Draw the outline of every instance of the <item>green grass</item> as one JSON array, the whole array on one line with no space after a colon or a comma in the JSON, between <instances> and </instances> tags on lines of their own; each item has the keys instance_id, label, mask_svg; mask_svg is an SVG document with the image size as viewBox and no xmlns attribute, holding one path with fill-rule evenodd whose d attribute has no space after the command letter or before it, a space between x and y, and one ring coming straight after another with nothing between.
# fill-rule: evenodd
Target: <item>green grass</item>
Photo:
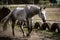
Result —
<instances>
[{"instance_id":1,"label":"green grass","mask_svg":"<svg viewBox=\"0 0 60 40\"><path fill-rule=\"evenodd\" d=\"M60 33L56 32L52 32L45 30L41 30L39 31L45 34L46 35L50 35L48 36L55 37L56 39L60 39Z\"/></svg>"},{"instance_id":2,"label":"green grass","mask_svg":"<svg viewBox=\"0 0 60 40\"><path fill-rule=\"evenodd\" d=\"M21 29L18 24L17 26L16 24L15 29L16 30L21 30ZM27 32L27 28L24 27L23 30Z\"/></svg>"}]
</instances>

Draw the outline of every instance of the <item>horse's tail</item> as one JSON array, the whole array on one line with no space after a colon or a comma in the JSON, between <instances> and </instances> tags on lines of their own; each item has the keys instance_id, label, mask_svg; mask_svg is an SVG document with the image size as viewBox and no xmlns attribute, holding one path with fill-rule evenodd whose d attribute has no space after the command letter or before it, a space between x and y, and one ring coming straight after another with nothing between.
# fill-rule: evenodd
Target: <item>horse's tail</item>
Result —
<instances>
[{"instance_id":1,"label":"horse's tail","mask_svg":"<svg viewBox=\"0 0 60 40\"><path fill-rule=\"evenodd\" d=\"M8 15L1 20L1 22L5 23L4 24L3 26L3 30L4 32L7 28L7 24L11 16L13 11L11 11Z\"/></svg>"}]
</instances>

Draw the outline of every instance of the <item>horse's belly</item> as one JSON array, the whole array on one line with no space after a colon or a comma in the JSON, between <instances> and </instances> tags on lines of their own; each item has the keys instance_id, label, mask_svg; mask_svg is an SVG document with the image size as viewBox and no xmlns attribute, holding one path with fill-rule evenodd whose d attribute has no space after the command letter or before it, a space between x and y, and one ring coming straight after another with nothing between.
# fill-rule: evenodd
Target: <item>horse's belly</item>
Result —
<instances>
[{"instance_id":1,"label":"horse's belly","mask_svg":"<svg viewBox=\"0 0 60 40\"><path fill-rule=\"evenodd\" d=\"M18 17L17 19L21 21L26 21L26 18L24 17Z\"/></svg>"},{"instance_id":2,"label":"horse's belly","mask_svg":"<svg viewBox=\"0 0 60 40\"><path fill-rule=\"evenodd\" d=\"M16 17L18 18L16 19L22 20L26 20L26 14L22 13Z\"/></svg>"}]
</instances>

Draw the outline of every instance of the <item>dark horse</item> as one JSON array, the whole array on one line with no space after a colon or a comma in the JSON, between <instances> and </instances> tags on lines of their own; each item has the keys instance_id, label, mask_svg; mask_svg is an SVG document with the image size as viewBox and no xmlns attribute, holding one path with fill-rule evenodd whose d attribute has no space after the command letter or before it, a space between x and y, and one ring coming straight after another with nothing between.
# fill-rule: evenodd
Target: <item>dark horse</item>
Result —
<instances>
[{"instance_id":1,"label":"dark horse","mask_svg":"<svg viewBox=\"0 0 60 40\"><path fill-rule=\"evenodd\" d=\"M27 6L25 6L24 8L17 7L4 18L3 20L4 20L4 23L7 23L8 19L11 18L12 21L12 32L15 37L15 34L14 34L14 25L16 20L18 20L20 24L20 27L23 33L23 36L25 36L25 34L23 28L21 27L22 26L21 22L26 22L27 23L27 27L28 27L28 32L26 36L29 36L30 33L31 33L32 30L32 21L31 20L33 20L31 18L35 15L37 14L39 14L39 17L41 17L42 18L43 22L47 22L45 21L45 18L42 12L42 10L44 7L36 6L36 5L27 5ZM40 16L41 15L41 16Z\"/></svg>"},{"instance_id":2,"label":"dark horse","mask_svg":"<svg viewBox=\"0 0 60 40\"><path fill-rule=\"evenodd\" d=\"M4 7L0 8L0 22L1 20L2 19L10 13L10 9L7 8L7 7Z\"/></svg>"},{"instance_id":3,"label":"dark horse","mask_svg":"<svg viewBox=\"0 0 60 40\"><path fill-rule=\"evenodd\" d=\"M7 8L7 7L4 7L0 8L0 23L2 19L10 13L10 9ZM8 23L5 23L3 29L7 29L6 24Z\"/></svg>"}]
</instances>

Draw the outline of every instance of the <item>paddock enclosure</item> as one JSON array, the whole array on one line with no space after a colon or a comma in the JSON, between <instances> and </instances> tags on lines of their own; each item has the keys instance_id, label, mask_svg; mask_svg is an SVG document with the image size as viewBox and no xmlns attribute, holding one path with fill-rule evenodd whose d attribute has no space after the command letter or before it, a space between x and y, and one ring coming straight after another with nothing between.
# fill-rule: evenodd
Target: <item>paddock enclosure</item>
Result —
<instances>
[{"instance_id":1,"label":"paddock enclosure","mask_svg":"<svg viewBox=\"0 0 60 40\"><path fill-rule=\"evenodd\" d=\"M59 32L60 33L60 8L46 8L46 11L47 13L46 13L46 16L47 17L46 20L48 22L44 23L42 22L41 18L38 15L35 15L34 17L32 17L32 26L33 26L33 28L36 28L41 30L48 30L52 32ZM15 7L25 7L26 5L3 5L2 6L0 5L0 7L3 7L3 6L8 7L12 11ZM27 39L21 39L21 40L27 40ZM19 33L15 32L16 34L17 35ZM31 33L32 36L34 33L33 34ZM19 37L18 40L20 40ZM10 34L9 32L8 34ZM12 38L13 40L14 38ZM33 38L32 40L34 40ZM39 40L38 38L37 40ZM19 28L16 28L19 29ZM43 40L43 39L40 39ZM17 40L16 38L15 38ZM9 24L8 24L9 25ZM10 28L11 29L11 28ZM38 32L37 32L38 33ZM43 32L44 33L44 32ZM43 35L44 35L44 34ZM30 39L31 40L31 39ZM45 39L44 39L45 40ZM48 39L47 40L48 40Z\"/></svg>"}]
</instances>

